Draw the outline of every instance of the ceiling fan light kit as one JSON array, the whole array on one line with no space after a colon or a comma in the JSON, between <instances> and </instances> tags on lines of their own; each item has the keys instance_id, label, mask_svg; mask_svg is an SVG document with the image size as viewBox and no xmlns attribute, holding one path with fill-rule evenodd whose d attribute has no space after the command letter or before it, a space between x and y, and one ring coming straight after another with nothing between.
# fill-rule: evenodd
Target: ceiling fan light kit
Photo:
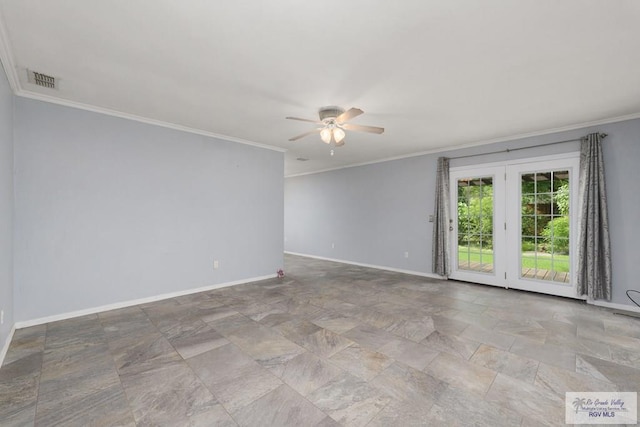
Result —
<instances>
[{"instance_id":1,"label":"ceiling fan light kit","mask_svg":"<svg viewBox=\"0 0 640 427\"><path fill-rule=\"evenodd\" d=\"M335 106L321 107L318 112L320 120L312 120L294 117L285 117L288 119L309 122L319 125L317 129L298 135L289 139L289 141L295 141L309 135L319 133L322 141L332 146L338 147L344 145L344 140L346 136L345 130L380 134L384 132L384 128L371 126L355 125L346 122L364 113L361 109L356 108L352 108L346 111L342 108ZM332 149L330 154L334 156L334 150Z\"/></svg>"},{"instance_id":2,"label":"ceiling fan light kit","mask_svg":"<svg viewBox=\"0 0 640 427\"><path fill-rule=\"evenodd\" d=\"M332 130L328 128L323 128L320 132L320 136L323 141L324 142L328 144L330 143L332 138L333 134Z\"/></svg>"},{"instance_id":3,"label":"ceiling fan light kit","mask_svg":"<svg viewBox=\"0 0 640 427\"><path fill-rule=\"evenodd\" d=\"M320 136L323 142L330 144L332 141L338 144L343 141L346 135L343 129L337 126L331 127L331 126L323 128L320 132Z\"/></svg>"}]
</instances>

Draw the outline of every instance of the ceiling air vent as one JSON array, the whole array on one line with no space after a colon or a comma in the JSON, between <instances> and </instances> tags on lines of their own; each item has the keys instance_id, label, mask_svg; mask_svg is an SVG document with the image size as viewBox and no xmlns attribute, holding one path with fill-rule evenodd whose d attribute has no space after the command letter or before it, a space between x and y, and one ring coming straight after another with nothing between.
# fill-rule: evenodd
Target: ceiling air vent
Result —
<instances>
[{"instance_id":1,"label":"ceiling air vent","mask_svg":"<svg viewBox=\"0 0 640 427\"><path fill-rule=\"evenodd\" d=\"M56 89L56 81L55 77L40 73L31 70L27 70L28 72L28 81L33 84L43 87L52 89Z\"/></svg>"}]
</instances>

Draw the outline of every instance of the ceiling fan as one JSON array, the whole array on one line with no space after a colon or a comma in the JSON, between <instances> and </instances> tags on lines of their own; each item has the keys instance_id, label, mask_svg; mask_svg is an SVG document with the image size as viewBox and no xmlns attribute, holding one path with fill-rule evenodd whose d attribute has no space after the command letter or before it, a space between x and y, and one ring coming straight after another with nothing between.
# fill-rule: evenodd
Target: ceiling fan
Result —
<instances>
[{"instance_id":1,"label":"ceiling fan","mask_svg":"<svg viewBox=\"0 0 640 427\"><path fill-rule=\"evenodd\" d=\"M289 141L295 141L309 135L319 133L322 141L328 144L332 144L337 147L345 144L344 139L346 135L345 130L352 131L366 132L380 134L384 132L384 128L371 126L360 125L347 123L350 120L364 113L361 109L356 108L352 108L346 111L342 108L333 106L319 108L319 120L315 120L293 117L285 117L288 119L314 123L321 126L313 130L296 136L289 139Z\"/></svg>"}]
</instances>

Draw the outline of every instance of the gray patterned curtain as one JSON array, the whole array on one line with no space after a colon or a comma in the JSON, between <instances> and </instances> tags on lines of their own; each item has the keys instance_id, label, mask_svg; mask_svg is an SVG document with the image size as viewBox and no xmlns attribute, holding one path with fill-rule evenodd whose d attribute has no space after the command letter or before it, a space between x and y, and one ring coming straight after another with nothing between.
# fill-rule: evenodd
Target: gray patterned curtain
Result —
<instances>
[{"instance_id":1,"label":"gray patterned curtain","mask_svg":"<svg viewBox=\"0 0 640 427\"><path fill-rule=\"evenodd\" d=\"M436 190L434 216L432 258L432 269L433 273L443 276L448 277L450 273L450 261L449 257L450 237L449 231L450 221L449 198L449 159L441 156L438 160L436 183Z\"/></svg>"},{"instance_id":2,"label":"gray patterned curtain","mask_svg":"<svg viewBox=\"0 0 640 427\"><path fill-rule=\"evenodd\" d=\"M601 139L605 136L598 133L591 133L581 142L580 171L580 207L581 219L578 240L578 256L577 287L578 295L586 296L590 299L604 299L608 301L611 299L611 263L609 231L604 175L604 168L601 145Z\"/></svg>"}]
</instances>

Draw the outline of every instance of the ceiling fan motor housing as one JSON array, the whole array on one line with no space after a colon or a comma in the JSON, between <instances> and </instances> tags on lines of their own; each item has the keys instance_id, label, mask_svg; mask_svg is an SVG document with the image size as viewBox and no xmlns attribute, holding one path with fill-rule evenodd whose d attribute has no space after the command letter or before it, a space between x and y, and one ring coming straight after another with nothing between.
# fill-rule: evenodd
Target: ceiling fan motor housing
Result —
<instances>
[{"instance_id":1,"label":"ceiling fan motor housing","mask_svg":"<svg viewBox=\"0 0 640 427\"><path fill-rule=\"evenodd\" d=\"M319 109L319 117L321 121L323 121L337 118L340 114L344 113L345 109L335 106L329 106L327 107L323 107Z\"/></svg>"}]
</instances>

